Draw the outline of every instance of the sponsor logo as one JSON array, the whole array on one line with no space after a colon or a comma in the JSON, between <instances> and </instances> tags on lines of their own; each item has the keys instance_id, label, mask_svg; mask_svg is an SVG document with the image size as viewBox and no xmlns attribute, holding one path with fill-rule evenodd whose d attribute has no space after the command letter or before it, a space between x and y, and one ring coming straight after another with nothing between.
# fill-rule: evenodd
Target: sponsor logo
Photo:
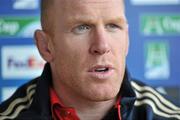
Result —
<instances>
[{"instance_id":1,"label":"sponsor logo","mask_svg":"<svg viewBox=\"0 0 180 120\"><path fill-rule=\"evenodd\" d=\"M165 16L159 15L160 16L154 15L146 15L141 17L141 31L143 34L148 36L149 35L161 35L159 36L164 35L180 35L180 15L169 16Z\"/></svg>"},{"instance_id":2,"label":"sponsor logo","mask_svg":"<svg viewBox=\"0 0 180 120\"><path fill-rule=\"evenodd\" d=\"M39 28L41 28L40 25L39 18L37 17L28 17L30 18L26 17L0 17L0 37L25 37L29 38L33 37L34 33L35 30Z\"/></svg>"},{"instance_id":3,"label":"sponsor logo","mask_svg":"<svg viewBox=\"0 0 180 120\"><path fill-rule=\"evenodd\" d=\"M147 42L145 49L146 53L145 56L146 54L145 61L145 78L148 79L168 79L170 75L170 71L169 56L169 45L165 42L149 42L148 44Z\"/></svg>"},{"instance_id":4,"label":"sponsor logo","mask_svg":"<svg viewBox=\"0 0 180 120\"><path fill-rule=\"evenodd\" d=\"M13 79L28 78L32 78L40 75L42 71L44 64L45 63L40 56L35 46L5 46L3 47L2 48L2 77L5 79Z\"/></svg>"},{"instance_id":5,"label":"sponsor logo","mask_svg":"<svg viewBox=\"0 0 180 120\"><path fill-rule=\"evenodd\" d=\"M131 0L131 3L134 5L175 5L180 4L180 0Z\"/></svg>"},{"instance_id":6,"label":"sponsor logo","mask_svg":"<svg viewBox=\"0 0 180 120\"><path fill-rule=\"evenodd\" d=\"M31 9L38 9L39 7L39 0L14 0L13 7L13 9L18 9L22 10Z\"/></svg>"},{"instance_id":7,"label":"sponsor logo","mask_svg":"<svg viewBox=\"0 0 180 120\"><path fill-rule=\"evenodd\" d=\"M1 101L3 101L7 99L16 91L17 87L6 87L2 88L2 96Z\"/></svg>"}]
</instances>

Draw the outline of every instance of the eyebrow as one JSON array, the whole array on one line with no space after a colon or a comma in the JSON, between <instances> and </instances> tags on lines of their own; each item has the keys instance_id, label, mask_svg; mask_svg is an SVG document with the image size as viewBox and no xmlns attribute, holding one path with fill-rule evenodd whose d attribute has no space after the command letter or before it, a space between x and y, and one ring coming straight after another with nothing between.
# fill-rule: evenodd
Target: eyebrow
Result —
<instances>
[{"instance_id":1,"label":"eyebrow","mask_svg":"<svg viewBox=\"0 0 180 120\"><path fill-rule=\"evenodd\" d=\"M95 23L96 19L97 19L99 18L95 18L90 16L91 17L87 16L72 16L74 17L70 17L68 20L68 24L70 25L84 23L91 24ZM127 20L125 16L121 16L123 17L106 18L108 19L105 18L103 22L106 23L116 23L125 24L123 25L127 24Z\"/></svg>"},{"instance_id":2,"label":"eyebrow","mask_svg":"<svg viewBox=\"0 0 180 120\"><path fill-rule=\"evenodd\" d=\"M124 17L118 17L116 18L107 20L108 22L117 23L123 24L127 24L127 19Z\"/></svg>"}]
</instances>

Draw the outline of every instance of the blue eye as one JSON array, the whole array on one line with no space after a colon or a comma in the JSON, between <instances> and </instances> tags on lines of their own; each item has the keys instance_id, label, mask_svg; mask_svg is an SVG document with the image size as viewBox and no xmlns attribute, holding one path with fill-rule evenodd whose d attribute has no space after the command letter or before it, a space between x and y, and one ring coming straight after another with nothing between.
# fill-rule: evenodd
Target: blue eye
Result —
<instances>
[{"instance_id":1,"label":"blue eye","mask_svg":"<svg viewBox=\"0 0 180 120\"><path fill-rule=\"evenodd\" d=\"M106 27L107 30L111 32L114 32L118 30L121 30L123 28L121 26L114 24L107 24Z\"/></svg>"},{"instance_id":2,"label":"blue eye","mask_svg":"<svg viewBox=\"0 0 180 120\"><path fill-rule=\"evenodd\" d=\"M89 31L91 27L89 25L85 24L81 25L79 25L74 28L73 29L72 31L76 34L81 34L85 33Z\"/></svg>"}]
</instances>

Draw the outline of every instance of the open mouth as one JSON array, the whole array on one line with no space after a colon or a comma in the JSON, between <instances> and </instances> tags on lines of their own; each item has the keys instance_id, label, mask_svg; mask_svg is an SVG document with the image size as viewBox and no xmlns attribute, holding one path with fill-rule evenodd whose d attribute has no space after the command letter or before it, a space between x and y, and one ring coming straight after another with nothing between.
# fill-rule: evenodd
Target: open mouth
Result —
<instances>
[{"instance_id":1,"label":"open mouth","mask_svg":"<svg viewBox=\"0 0 180 120\"><path fill-rule=\"evenodd\" d=\"M93 71L97 72L105 72L109 71L109 68L107 67L103 67L105 68L98 68Z\"/></svg>"},{"instance_id":2,"label":"open mouth","mask_svg":"<svg viewBox=\"0 0 180 120\"><path fill-rule=\"evenodd\" d=\"M109 71L113 69L110 65L98 65L96 66L95 66L88 70L90 71L87 72L93 72L100 73L104 73Z\"/></svg>"},{"instance_id":3,"label":"open mouth","mask_svg":"<svg viewBox=\"0 0 180 120\"><path fill-rule=\"evenodd\" d=\"M97 65L93 67L88 70L89 74L91 77L99 79L104 80L106 79L107 81L110 77L111 79L111 77L113 74L115 70L111 65Z\"/></svg>"}]
</instances>

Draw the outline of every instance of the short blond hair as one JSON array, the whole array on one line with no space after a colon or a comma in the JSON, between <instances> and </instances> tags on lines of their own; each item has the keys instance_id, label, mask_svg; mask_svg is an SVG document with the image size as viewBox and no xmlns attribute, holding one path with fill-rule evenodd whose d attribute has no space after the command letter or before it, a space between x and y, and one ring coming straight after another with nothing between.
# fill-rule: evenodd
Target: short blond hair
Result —
<instances>
[{"instance_id":1,"label":"short blond hair","mask_svg":"<svg viewBox=\"0 0 180 120\"><path fill-rule=\"evenodd\" d=\"M50 24L52 21L51 22L52 16L49 15L49 11L52 6L53 6L54 0L41 0L41 6L40 4L41 10L41 17L40 15L41 19L41 23L42 29L46 31L50 28Z\"/></svg>"}]
</instances>

